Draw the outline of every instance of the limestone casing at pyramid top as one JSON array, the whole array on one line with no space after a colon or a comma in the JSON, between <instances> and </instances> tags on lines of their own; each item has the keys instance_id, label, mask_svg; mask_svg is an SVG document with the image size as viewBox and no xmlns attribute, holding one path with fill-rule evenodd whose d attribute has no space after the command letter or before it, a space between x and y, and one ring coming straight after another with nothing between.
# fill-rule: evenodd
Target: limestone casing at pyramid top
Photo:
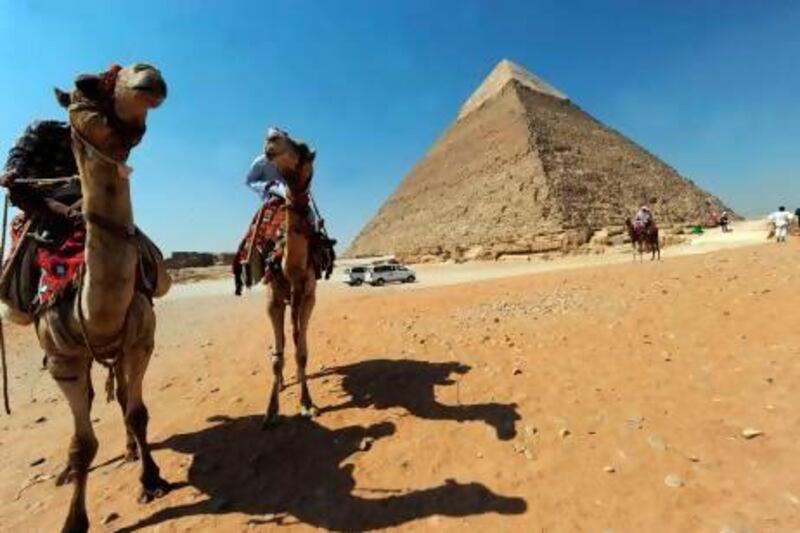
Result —
<instances>
[{"instance_id":1,"label":"limestone casing at pyramid top","mask_svg":"<svg viewBox=\"0 0 800 533\"><path fill-rule=\"evenodd\" d=\"M501 91L511 80L515 80L519 83L535 91L563 100L568 100L568 96L524 68L506 59L502 59L483 82L462 106L458 116L459 120L478 108L485 102Z\"/></svg>"}]
</instances>

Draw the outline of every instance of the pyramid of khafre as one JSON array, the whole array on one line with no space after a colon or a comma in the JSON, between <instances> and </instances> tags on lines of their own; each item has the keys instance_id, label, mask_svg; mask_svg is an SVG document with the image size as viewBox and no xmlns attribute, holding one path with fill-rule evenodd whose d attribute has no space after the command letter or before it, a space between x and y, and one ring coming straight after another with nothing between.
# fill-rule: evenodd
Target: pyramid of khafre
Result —
<instances>
[{"instance_id":1,"label":"pyramid of khafre","mask_svg":"<svg viewBox=\"0 0 800 533\"><path fill-rule=\"evenodd\" d=\"M411 260L429 256L441 258L496 258L505 254L524 254L578 248L619 233L626 217L631 216L642 202L655 200L652 205L657 220L663 229L706 221L709 211L727 209L717 198L708 194L637 144L588 115L557 89L512 62L503 59L464 105L456 121L413 169L356 238L345 255L355 257L394 254Z\"/></svg>"}]
</instances>

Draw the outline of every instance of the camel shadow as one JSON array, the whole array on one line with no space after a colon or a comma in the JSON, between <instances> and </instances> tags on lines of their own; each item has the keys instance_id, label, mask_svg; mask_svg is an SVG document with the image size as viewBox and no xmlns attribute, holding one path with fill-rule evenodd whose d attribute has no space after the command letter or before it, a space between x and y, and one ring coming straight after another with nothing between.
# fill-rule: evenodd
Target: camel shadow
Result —
<instances>
[{"instance_id":1,"label":"camel shadow","mask_svg":"<svg viewBox=\"0 0 800 533\"><path fill-rule=\"evenodd\" d=\"M323 408L323 413L352 408L372 408L380 410L399 407L419 418L430 420L450 420L460 422L481 421L492 427L500 440L510 440L516 436L516 423L520 418L515 404L490 403L467 405L450 405L439 403L435 395L435 386L453 385L457 382L450 376L466 374L470 370L470 366L457 362L438 363L415 360L372 359L330 369L311 377L338 375L342 377L341 386L350 399L341 404ZM458 391L454 391L452 395L456 396Z\"/></svg>"},{"instance_id":2,"label":"camel shadow","mask_svg":"<svg viewBox=\"0 0 800 533\"><path fill-rule=\"evenodd\" d=\"M342 464L357 453L370 453L364 442L378 443L381 439L394 434L395 426L387 421L367 427L357 426L329 429L311 420L295 418L267 432L261 430L261 416L249 416L240 418L213 417L211 426L196 432L174 436L157 446L193 455L187 482L202 493L196 501L158 511L134 524L118 530L125 532L151 527L166 521L193 515L240 513L250 515L247 525L301 523L328 530L360 531L399 526L409 521L435 515L459 517L485 513L518 514L525 512L527 505L523 499L497 495L479 483L461 483L449 480L438 486L420 490L368 489L375 497L363 498L353 493L366 491L356 486L352 464Z\"/></svg>"}]
</instances>

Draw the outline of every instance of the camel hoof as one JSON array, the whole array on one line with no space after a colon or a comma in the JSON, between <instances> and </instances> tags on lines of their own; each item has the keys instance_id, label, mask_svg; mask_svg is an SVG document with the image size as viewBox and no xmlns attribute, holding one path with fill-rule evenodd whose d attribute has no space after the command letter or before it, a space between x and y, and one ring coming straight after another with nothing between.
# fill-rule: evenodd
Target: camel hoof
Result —
<instances>
[{"instance_id":1,"label":"camel hoof","mask_svg":"<svg viewBox=\"0 0 800 533\"><path fill-rule=\"evenodd\" d=\"M66 485L73 481L75 472L70 466L66 466L58 475L55 481L55 486L60 487Z\"/></svg>"},{"instance_id":2,"label":"camel hoof","mask_svg":"<svg viewBox=\"0 0 800 533\"><path fill-rule=\"evenodd\" d=\"M281 418L277 413L273 414L267 415L263 418L261 429L266 430L274 428L280 424Z\"/></svg>"},{"instance_id":3,"label":"camel hoof","mask_svg":"<svg viewBox=\"0 0 800 533\"><path fill-rule=\"evenodd\" d=\"M319 411L316 406L310 405L312 406L301 406L300 415L305 418L314 418L319 415Z\"/></svg>"},{"instance_id":4,"label":"camel hoof","mask_svg":"<svg viewBox=\"0 0 800 533\"><path fill-rule=\"evenodd\" d=\"M139 504L146 504L164 496L170 491L170 484L164 480L159 478L154 487L150 488L143 488L138 499Z\"/></svg>"},{"instance_id":5,"label":"camel hoof","mask_svg":"<svg viewBox=\"0 0 800 533\"><path fill-rule=\"evenodd\" d=\"M89 531L89 524L88 517L84 515L74 518L71 514L67 520L62 529L62 533L85 533Z\"/></svg>"},{"instance_id":6,"label":"camel hoof","mask_svg":"<svg viewBox=\"0 0 800 533\"><path fill-rule=\"evenodd\" d=\"M140 457L137 450L128 450L124 456L123 461L126 462L137 462L140 458Z\"/></svg>"}]
</instances>

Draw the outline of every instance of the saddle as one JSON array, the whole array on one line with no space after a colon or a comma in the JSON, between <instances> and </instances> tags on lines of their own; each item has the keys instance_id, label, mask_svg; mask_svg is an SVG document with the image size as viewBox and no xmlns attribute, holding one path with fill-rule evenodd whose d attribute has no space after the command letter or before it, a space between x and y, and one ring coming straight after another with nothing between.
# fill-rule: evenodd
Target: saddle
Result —
<instances>
[{"instance_id":1,"label":"saddle","mask_svg":"<svg viewBox=\"0 0 800 533\"><path fill-rule=\"evenodd\" d=\"M646 237L651 236L658 233L658 229L656 224L654 220L650 219L645 223L640 222L642 221L637 220L633 222L633 229L636 233L642 237Z\"/></svg>"},{"instance_id":2,"label":"saddle","mask_svg":"<svg viewBox=\"0 0 800 533\"><path fill-rule=\"evenodd\" d=\"M240 294L243 287L250 287L262 281L267 284L276 276L282 276L281 263L285 245L287 214L287 202L282 196L272 195L257 211L251 221L237 249L232 266L236 289L236 294ZM336 256L334 248L337 241L331 238L324 232L312 228L310 236L310 257L317 280L324 276L327 280L332 273Z\"/></svg>"},{"instance_id":3,"label":"saddle","mask_svg":"<svg viewBox=\"0 0 800 533\"><path fill-rule=\"evenodd\" d=\"M32 322L39 314L75 291L84 272L85 258L86 230L81 224L55 234L45 229L41 223L21 213L11 223L12 246L9 257L5 260L0 278L0 300L15 312L14 320L23 324ZM152 301L158 282L159 263L163 261L162 251L138 228L133 241L139 252L136 290L147 296Z\"/></svg>"}]
</instances>

